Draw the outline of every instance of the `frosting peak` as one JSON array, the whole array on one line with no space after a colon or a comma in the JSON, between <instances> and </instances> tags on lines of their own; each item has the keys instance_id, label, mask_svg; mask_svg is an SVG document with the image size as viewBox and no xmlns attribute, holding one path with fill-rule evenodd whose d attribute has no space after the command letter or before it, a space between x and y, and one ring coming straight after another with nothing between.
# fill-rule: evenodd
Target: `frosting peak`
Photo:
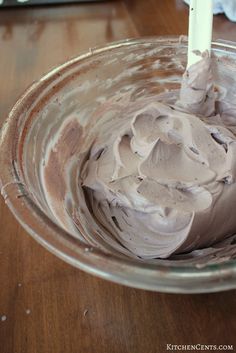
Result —
<instances>
[{"instance_id":1,"label":"frosting peak","mask_svg":"<svg viewBox=\"0 0 236 353\"><path fill-rule=\"evenodd\" d=\"M215 114L215 104L216 94L214 89L212 73L211 66L211 60L207 51L203 55L203 59L188 68L184 73L180 93L180 101L176 103L181 107L187 112L208 117Z\"/></svg>"}]
</instances>

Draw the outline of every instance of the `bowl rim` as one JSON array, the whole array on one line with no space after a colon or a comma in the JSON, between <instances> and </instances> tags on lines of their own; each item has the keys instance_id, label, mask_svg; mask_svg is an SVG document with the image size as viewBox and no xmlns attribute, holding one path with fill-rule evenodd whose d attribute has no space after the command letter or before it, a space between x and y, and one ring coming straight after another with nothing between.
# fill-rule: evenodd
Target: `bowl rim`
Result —
<instances>
[{"instance_id":1,"label":"bowl rim","mask_svg":"<svg viewBox=\"0 0 236 353\"><path fill-rule=\"evenodd\" d=\"M58 73L65 72L82 61L92 56L96 57L97 54L126 46L150 43L162 44L166 43L175 45L180 42L179 36L162 36L160 37L145 37L138 39L128 39L110 43L104 46L99 46L79 55L52 69L46 74L36 81L22 94L13 107L4 123L0 132L0 165L5 167L0 169L0 189L5 202L15 217L24 229L39 243L52 253L68 263L89 273L108 280L131 287L169 293L192 293L215 292L223 290L236 288L236 261L223 264L209 264L203 268L176 266L172 268L157 264L138 263L131 259L109 254L87 245L76 239L56 224L46 215L40 209L28 195L21 178L21 174L18 168L17 149L17 123L22 112L27 110L34 95L48 86L49 82L58 79ZM211 43L213 47L220 50L232 50L236 52L236 43L218 40ZM183 45L187 46L187 37L185 36L180 40Z\"/></svg>"}]
</instances>

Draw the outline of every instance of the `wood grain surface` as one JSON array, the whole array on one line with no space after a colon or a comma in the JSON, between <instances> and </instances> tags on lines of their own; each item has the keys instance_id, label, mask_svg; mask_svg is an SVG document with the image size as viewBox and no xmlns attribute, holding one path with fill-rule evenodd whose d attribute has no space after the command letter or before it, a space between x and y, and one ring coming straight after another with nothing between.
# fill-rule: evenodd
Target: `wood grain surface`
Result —
<instances>
[{"instance_id":1,"label":"wood grain surface","mask_svg":"<svg viewBox=\"0 0 236 353\"><path fill-rule=\"evenodd\" d=\"M166 353L166 344L234 344L236 352L236 291L213 294L197 295L171 295L148 292L124 287L101 280L73 268L49 253L34 241L18 224L1 199L0 204L0 353ZM127 0L44 7L30 7L22 9L0 9L0 126L3 122L11 106L26 87L54 66L94 46L129 37L136 37L150 35L187 34L188 9L181 0ZM214 37L236 40L236 25L221 15L214 18Z\"/></svg>"}]
</instances>

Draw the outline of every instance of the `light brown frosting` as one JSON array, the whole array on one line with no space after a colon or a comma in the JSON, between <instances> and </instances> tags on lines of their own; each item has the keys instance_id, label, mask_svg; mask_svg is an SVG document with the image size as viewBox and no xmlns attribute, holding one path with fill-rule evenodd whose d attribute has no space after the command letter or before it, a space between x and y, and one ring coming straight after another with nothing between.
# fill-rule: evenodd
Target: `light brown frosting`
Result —
<instances>
[{"instance_id":1,"label":"light brown frosting","mask_svg":"<svg viewBox=\"0 0 236 353\"><path fill-rule=\"evenodd\" d=\"M115 120L105 121L100 125L83 171L82 184L86 190L89 203L96 221L109 231L116 240L132 253L142 258L165 258L175 253L189 252L195 249L206 247L232 234L236 229L236 219L232 211L236 198L236 139L233 133L227 129L215 110L215 102L216 94L214 90L209 57L206 55L201 61L191 67L185 72L180 93L180 100L173 106L154 101L135 111L118 113Z\"/></svg>"},{"instance_id":2,"label":"light brown frosting","mask_svg":"<svg viewBox=\"0 0 236 353\"><path fill-rule=\"evenodd\" d=\"M90 124L84 129L73 116L67 118L48 150L42 175L42 179L47 193L46 197L51 210L59 223L72 234L84 241L101 248L145 260L170 258L173 264L183 262L199 265L212 262L214 257L220 262L236 254L234 234L236 230L236 218L233 211L236 198L236 106L231 102L224 100L224 93L222 89L214 87L211 69L211 62L207 54L203 54L203 59L188 69L184 74L179 98L175 104L175 95L171 92L164 92L155 97L150 97L124 105L120 102L106 102L92 115Z\"/></svg>"}]
</instances>

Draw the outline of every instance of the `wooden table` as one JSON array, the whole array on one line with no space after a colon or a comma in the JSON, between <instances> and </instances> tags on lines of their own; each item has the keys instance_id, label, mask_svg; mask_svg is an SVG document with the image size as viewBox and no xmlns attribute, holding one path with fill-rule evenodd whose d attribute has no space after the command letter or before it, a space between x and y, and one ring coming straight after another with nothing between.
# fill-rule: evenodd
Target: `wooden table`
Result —
<instances>
[{"instance_id":1,"label":"wooden table","mask_svg":"<svg viewBox=\"0 0 236 353\"><path fill-rule=\"evenodd\" d=\"M0 321L0 353L154 353L166 351L166 344L234 344L236 349L236 295L236 291L205 295L166 295L127 288L94 277L71 267L49 253L29 237L19 225L1 199L0 206L0 318L5 321ZM124 38L149 35L186 34L188 10L181 0L127 0L60 6L0 10L0 122L2 123L14 101L29 84L53 67L91 47ZM222 15L215 17L214 37L236 40L236 26Z\"/></svg>"}]
</instances>

